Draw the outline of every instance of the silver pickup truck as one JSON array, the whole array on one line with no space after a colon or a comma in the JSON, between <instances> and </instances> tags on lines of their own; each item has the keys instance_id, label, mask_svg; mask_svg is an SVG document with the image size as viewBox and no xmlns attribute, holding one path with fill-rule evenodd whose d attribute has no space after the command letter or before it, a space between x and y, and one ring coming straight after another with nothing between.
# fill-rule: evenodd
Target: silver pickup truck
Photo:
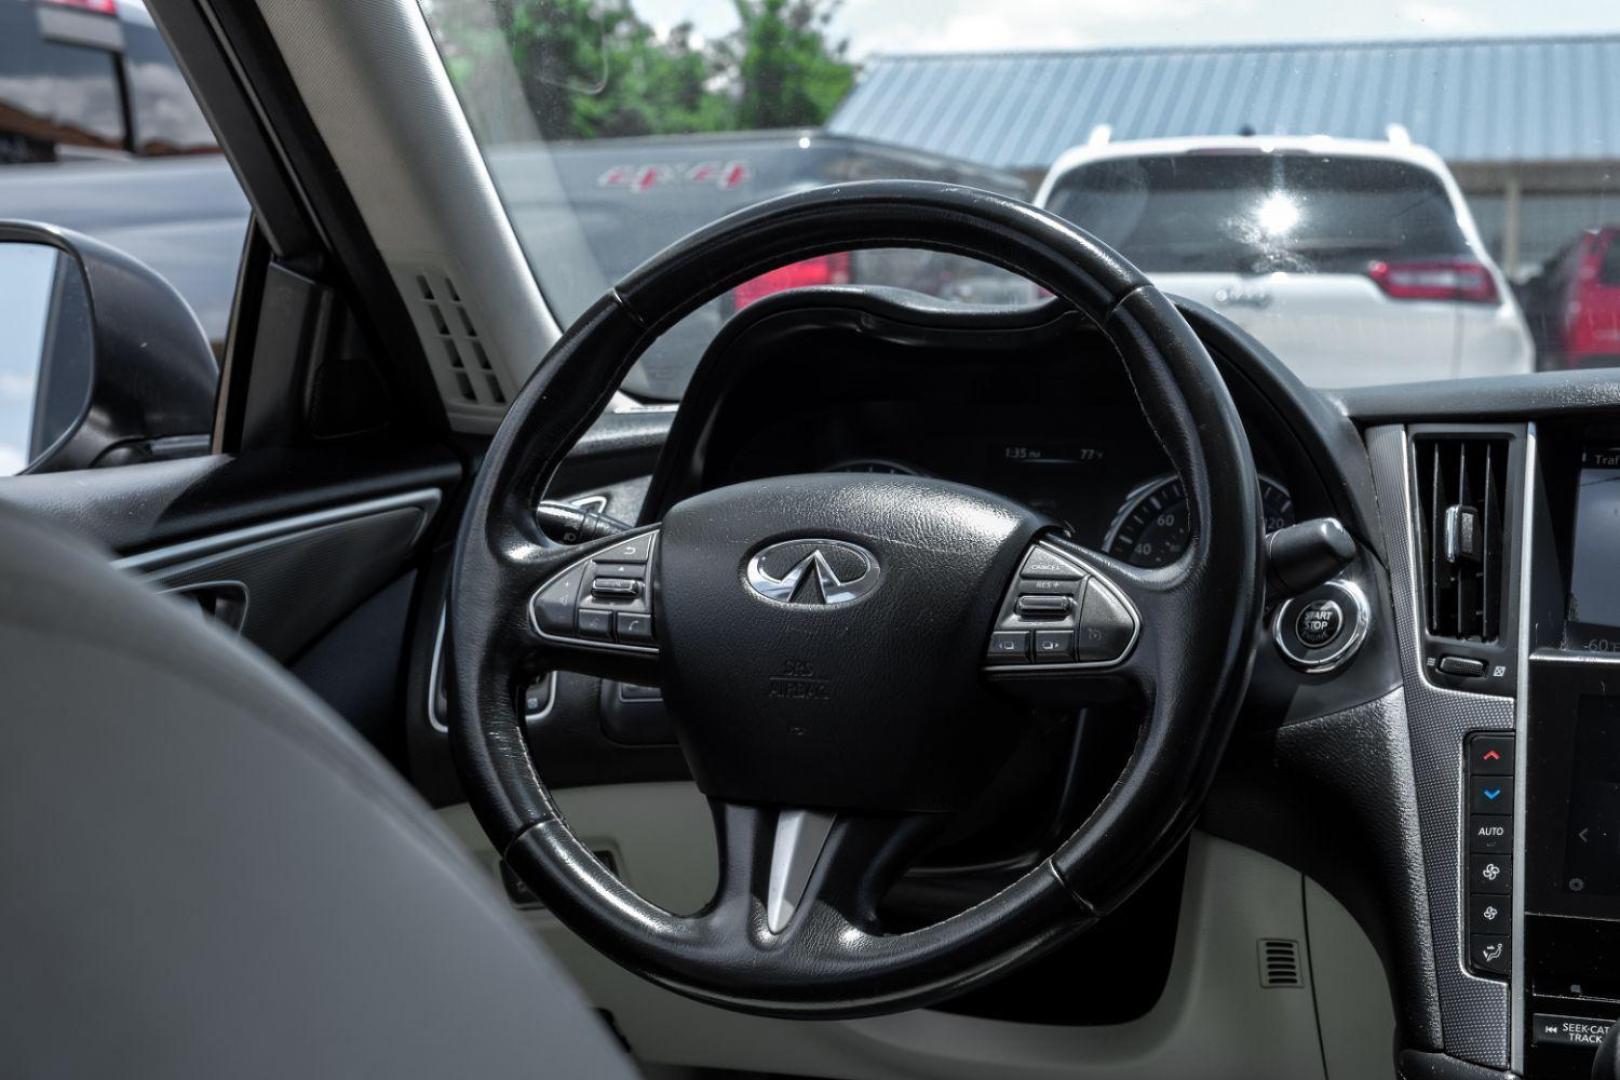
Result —
<instances>
[{"instance_id":1,"label":"silver pickup truck","mask_svg":"<svg viewBox=\"0 0 1620 1080\"><path fill-rule=\"evenodd\" d=\"M35 221L75 230L127 252L161 273L190 304L218 352L226 333L250 208L174 61L140 0L0 0L0 219ZM578 228L581 247L567 295L548 294L547 300L562 321L571 320L612 281L658 249L729 212L769 197L840 181L880 176L952 182L1028 197L1027 185L1015 175L908 149L806 129L500 145L488 147L488 165L521 237L533 250L555 250L558 235ZM863 252L829 256L767 276L696 312L657 344L638 367L629 390L651 399L676 399L709 338L735 309L773 290L801 284L882 283L958 299L1000 302L1031 298L1027 284L965 260L917 252Z\"/></svg>"}]
</instances>

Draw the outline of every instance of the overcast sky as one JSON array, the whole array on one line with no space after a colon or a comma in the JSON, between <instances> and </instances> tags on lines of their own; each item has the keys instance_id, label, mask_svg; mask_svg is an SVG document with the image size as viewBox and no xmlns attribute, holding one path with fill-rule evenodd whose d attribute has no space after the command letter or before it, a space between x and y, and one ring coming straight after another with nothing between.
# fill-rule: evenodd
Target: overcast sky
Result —
<instances>
[{"instance_id":1,"label":"overcast sky","mask_svg":"<svg viewBox=\"0 0 1620 1080\"><path fill-rule=\"evenodd\" d=\"M1107 46L1436 37L1466 35L1518 35L1620 31L1620 3L1615 0L846 0L835 25L837 34L846 37L856 59L877 52L1082 48ZM638 12L661 29L689 19L706 35L723 34L736 26L731 0L634 0Z\"/></svg>"}]
</instances>

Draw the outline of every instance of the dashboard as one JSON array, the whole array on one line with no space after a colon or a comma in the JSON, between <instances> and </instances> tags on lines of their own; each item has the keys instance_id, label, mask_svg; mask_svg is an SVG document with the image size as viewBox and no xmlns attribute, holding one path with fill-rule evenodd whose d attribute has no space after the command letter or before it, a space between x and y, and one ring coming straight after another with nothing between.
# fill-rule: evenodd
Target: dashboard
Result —
<instances>
[{"instance_id":1,"label":"dashboard","mask_svg":"<svg viewBox=\"0 0 1620 1080\"><path fill-rule=\"evenodd\" d=\"M1335 583L1367 601L1365 638L1345 664L1321 668L1287 655L1322 606L1269 601L1239 730L1200 827L1298 866L1346 904L1385 956L1404 1045L1417 1054L1536 1077L1585 1077L1593 1047L1620 1009L1620 601L1620 426L1620 383L1518 379L1319 394L1299 387L1276 360L1192 308L1184 310L1225 375L1257 462L1266 529L1334 516L1357 541L1357 556ZM645 523L690 494L754 478L815 471L916 473L990 489L1043 511L1081 543L1142 567L1164 565L1187 545L1183 496L1119 360L1087 323L1058 309L950 310L869 291L805 290L760 301L726 326L698 368L638 508ZM920 878L902 883L910 911L923 911L951 879L980 875L1046 844L1095 804L1059 802L1060 764L1085 761L1105 792L1109 761L1130 752L1128 725L1084 724L1081 732L1121 737L1114 745L1045 742L975 814L1001 846L959 829ZM1163 987L1169 952L1153 961L1098 953L1066 958L1084 969L1131 970L1136 982L1084 1003L1014 976L963 1011L1038 1023L1107 1024L1141 1015ZM1088 935L1083 948L1105 951L1110 942L1174 940L1175 888L1165 884L1156 901L1130 908L1130 935Z\"/></svg>"},{"instance_id":2,"label":"dashboard","mask_svg":"<svg viewBox=\"0 0 1620 1080\"><path fill-rule=\"evenodd\" d=\"M655 478L652 501L665 503L700 490L761 477L820 471L903 473L947 479L1001 494L1049 515L1078 541L1134 565L1153 568L1175 561L1190 542L1185 494L1144 416L1120 360L1102 336L1072 314L1008 316L976 332L950 324L955 313L937 312L942 326L917 325L918 311L863 312L850 322L818 309L748 321L716 342L687 395L713 398L712 422L700 432L681 432L679 417L670 441L678 450L684 435L702 441L686 474L669 471ZM1290 462L1270 416L1256 406L1246 411L1268 532L1300 520L1296 491L1302 491L1307 517L1323 503L1317 481Z\"/></svg>"}]
</instances>

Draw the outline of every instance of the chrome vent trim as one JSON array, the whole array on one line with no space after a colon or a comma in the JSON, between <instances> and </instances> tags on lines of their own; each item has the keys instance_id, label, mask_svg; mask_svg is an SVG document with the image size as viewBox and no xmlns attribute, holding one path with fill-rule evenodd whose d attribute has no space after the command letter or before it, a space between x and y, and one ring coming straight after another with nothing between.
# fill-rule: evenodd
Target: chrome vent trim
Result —
<instances>
[{"instance_id":1,"label":"chrome vent trim","mask_svg":"<svg viewBox=\"0 0 1620 1080\"><path fill-rule=\"evenodd\" d=\"M1494 642L1501 638L1505 590L1504 566L1509 444L1508 436L1479 434L1421 434L1412 439L1416 483L1420 575L1424 592L1425 628L1431 636L1463 641Z\"/></svg>"}]
</instances>

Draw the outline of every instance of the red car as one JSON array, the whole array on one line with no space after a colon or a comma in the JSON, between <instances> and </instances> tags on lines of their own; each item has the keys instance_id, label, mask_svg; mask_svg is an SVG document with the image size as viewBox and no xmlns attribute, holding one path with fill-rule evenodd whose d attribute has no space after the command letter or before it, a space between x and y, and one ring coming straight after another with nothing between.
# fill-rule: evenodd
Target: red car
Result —
<instances>
[{"instance_id":1,"label":"red car","mask_svg":"<svg viewBox=\"0 0 1620 1080\"><path fill-rule=\"evenodd\" d=\"M1533 306L1540 317L1531 317L1540 338L1542 369L1620 366L1620 225L1586 231L1547 264L1534 290L1540 294Z\"/></svg>"}]
</instances>

